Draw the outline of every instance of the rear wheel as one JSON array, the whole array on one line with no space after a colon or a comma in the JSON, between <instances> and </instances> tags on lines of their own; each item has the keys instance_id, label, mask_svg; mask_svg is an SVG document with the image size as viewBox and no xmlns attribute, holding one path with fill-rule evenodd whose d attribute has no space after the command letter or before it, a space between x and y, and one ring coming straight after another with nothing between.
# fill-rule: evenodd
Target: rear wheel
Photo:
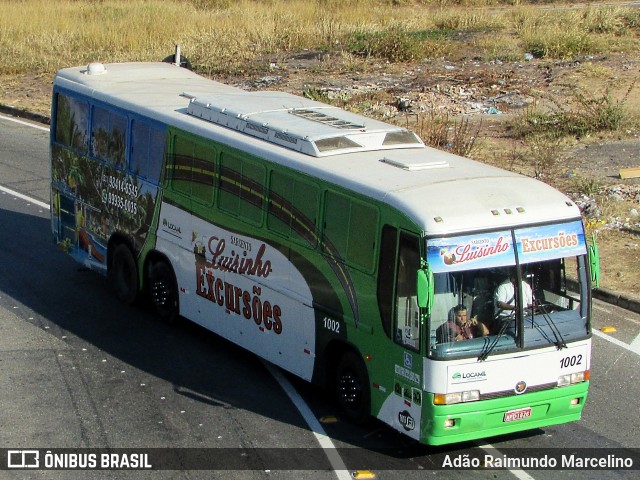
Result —
<instances>
[{"instance_id":1,"label":"rear wheel","mask_svg":"<svg viewBox=\"0 0 640 480\"><path fill-rule=\"evenodd\" d=\"M149 295L154 309L157 315L166 323L174 323L178 318L179 312L177 283L172 269L166 263L161 261L153 264L149 270Z\"/></svg>"},{"instance_id":2,"label":"rear wheel","mask_svg":"<svg viewBox=\"0 0 640 480\"><path fill-rule=\"evenodd\" d=\"M347 352L342 357L336 371L335 391L339 410L344 417L356 423L362 423L369 418L370 412L370 391L367 371L362 359L353 352Z\"/></svg>"},{"instance_id":3,"label":"rear wheel","mask_svg":"<svg viewBox=\"0 0 640 480\"><path fill-rule=\"evenodd\" d=\"M118 299L123 303L129 305L135 301L139 293L138 276L138 272L135 259L131 251L126 245L121 243L116 246L113 250L112 257L109 267L108 274L108 279L111 287Z\"/></svg>"}]
</instances>

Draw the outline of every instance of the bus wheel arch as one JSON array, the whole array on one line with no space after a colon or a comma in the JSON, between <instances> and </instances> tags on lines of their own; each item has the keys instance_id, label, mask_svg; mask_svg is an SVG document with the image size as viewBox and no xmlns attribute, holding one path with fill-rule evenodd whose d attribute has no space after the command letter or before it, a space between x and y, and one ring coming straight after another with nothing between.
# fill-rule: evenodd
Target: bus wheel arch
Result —
<instances>
[{"instance_id":1,"label":"bus wheel arch","mask_svg":"<svg viewBox=\"0 0 640 480\"><path fill-rule=\"evenodd\" d=\"M166 323L171 324L176 322L179 316L179 295L177 282L175 274L170 262L165 256L156 252L148 257L145 269L145 276L148 296L154 311L159 318Z\"/></svg>"},{"instance_id":2,"label":"bus wheel arch","mask_svg":"<svg viewBox=\"0 0 640 480\"><path fill-rule=\"evenodd\" d=\"M368 372L362 356L353 348L345 346L339 356L335 356L333 362L332 391L335 397L340 415L355 423L362 424L371 416L371 392Z\"/></svg>"},{"instance_id":3,"label":"bus wheel arch","mask_svg":"<svg viewBox=\"0 0 640 480\"><path fill-rule=\"evenodd\" d=\"M133 304L138 297L140 289L138 278L138 272L137 263L132 249L127 241L121 237L114 236L109 240L107 259L107 274L108 282L111 288L121 303L128 305Z\"/></svg>"}]
</instances>

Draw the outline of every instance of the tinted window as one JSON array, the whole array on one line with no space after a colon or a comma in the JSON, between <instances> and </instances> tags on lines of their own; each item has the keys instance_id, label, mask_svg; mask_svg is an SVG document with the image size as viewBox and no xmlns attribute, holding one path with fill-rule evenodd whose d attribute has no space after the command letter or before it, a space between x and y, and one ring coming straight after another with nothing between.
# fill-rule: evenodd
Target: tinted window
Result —
<instances>
[{"instance_id":1,"label":"tinted window","mask_svg":"<svg viewBox=\"0 0 640 480\"><path fill-rule=\"evenodd\" d=\"M126 138L127 120L125 116L116 113L100 107L94 107L93 110L91 126L91 151L93 155L114 165L121 168L125 167L125 158Z\"/></svg>"},{"instance_id":2,"label":"tinted window","mask_svg":"<svg viewBox=\"0 0 640 480\"><path fill-rule=\"evenodd\" d=\"M88 124L88 102L73 98L63 94L57 94L56 127L55 133L57 142L84 152L87 152Z\"/></svg>"},{"instance_id":3,"label":"tinted window","mask_svg":"<svg viewBox=\"0 0 640 480\"><path fill-rule=\"evenodd\" d=\"M368 271L373 271L375 244L377 233L377 210L365 204L329 190L326 195L325 204L324 229L323 239L325 251L331 255L342 259L353 265L360 267Z\"/></svg>"},{"instance_id":4,"label":"tinted window","mask_svg":"<svg viewBox=\"0 0 640 480\"><path fill-rule=\"evenodd\" d=\"M131 148L131 171L135 174L157 183L159 182L160 173L165 151L165 134L161 130L154 128L147 124L141 121L133 120L132 125Z\"/></svg>"},{"instance_id":5,"label":"tinted window","mask_svg":"<svg viewBox=\"0 0 640 480\"><path fill-rule=\"evenodd\" d=\"M378 270L378 281L377 290L378 302L383 328L387 336L391 337L394 276L395 268L395 261L397 245L397 229L386 225L382 229Z\"/></svg>"},{"instance_id":6,"label":"tinted window","mask_svg":"<svg viewBox=\"0 0 640 480\"><path fill-rule=\"evenodd\" d=\"M303 180L297 179L289 175L273 171L271 175L270 196L268 214L268 228L285 236L297 242L310 246L315 246L317 242L317 214L319 202L319 190L317 186Z\"/></svg>"},{"instance_id":7,"label":"tinted window","mask_svg":"<svg viewBox=\"0 0 640 480\"><path fill-rule=\"evenodd\" d=\"M262 217L264 198L264 186L265 170L262 166L231 154L221 154L220 186L219 207L229 213L242 218L254 224L262 223Z\"/></svg>"},{"instance_id":8,"label":"tinted window","mask_svg":"<svg viewBox=\"0 0 640 480\"><path fill-rule=\"evenodd\" d=\"M174 142L173 170L171 184L173 189L186 195L202 204L209 205L213 204L215 181L215 167L216 151L210 146L195 142L188 138L176 136Z\"/></svg>"}]
</instances>

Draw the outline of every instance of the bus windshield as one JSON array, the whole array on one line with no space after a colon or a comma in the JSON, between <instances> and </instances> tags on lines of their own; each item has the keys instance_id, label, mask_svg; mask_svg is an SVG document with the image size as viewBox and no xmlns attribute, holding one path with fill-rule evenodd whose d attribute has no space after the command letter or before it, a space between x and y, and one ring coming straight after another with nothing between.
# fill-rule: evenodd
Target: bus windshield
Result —
<instances>
[{"instance_id":1,"label":"bus windshield","mask_svg":"<svg viewBox=\"0 0 640 480\"><path fill-rule=\"evenodd\" d=\"M435 295L429 322L429 355L434 358L453 358L477 356L481 361L494 353L552 346L563 349L568 341L587 337L589 333L588 314L588 290L584 234L581 222L568 223L465 236L427 240L427 257L434 274Z\"/></svg>"}]
</instances>

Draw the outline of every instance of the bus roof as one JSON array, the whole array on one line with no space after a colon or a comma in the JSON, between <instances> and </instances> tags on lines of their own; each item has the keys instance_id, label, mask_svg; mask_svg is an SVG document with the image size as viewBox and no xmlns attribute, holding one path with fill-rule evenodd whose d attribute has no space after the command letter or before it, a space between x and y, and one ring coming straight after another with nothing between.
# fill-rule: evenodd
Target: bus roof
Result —
<instances>
[{"instance_id":1,"label":"bus roof","mask_svg":"<svg viewBox=\"0 0 640 480\"><path fill-rule=\"evenodd\" d=\"M290 94L270 91L249 92L205 78L178 66L166 63L123 63L119 64L93 64L60 70L56 75L55 86L84 94L117 107L228 145L368 196L401 210L430 236L443 235L580 218L580 210L568 197L542 182L423 145L417 137L405 129Z\"/></svg>"}]
</instances>

